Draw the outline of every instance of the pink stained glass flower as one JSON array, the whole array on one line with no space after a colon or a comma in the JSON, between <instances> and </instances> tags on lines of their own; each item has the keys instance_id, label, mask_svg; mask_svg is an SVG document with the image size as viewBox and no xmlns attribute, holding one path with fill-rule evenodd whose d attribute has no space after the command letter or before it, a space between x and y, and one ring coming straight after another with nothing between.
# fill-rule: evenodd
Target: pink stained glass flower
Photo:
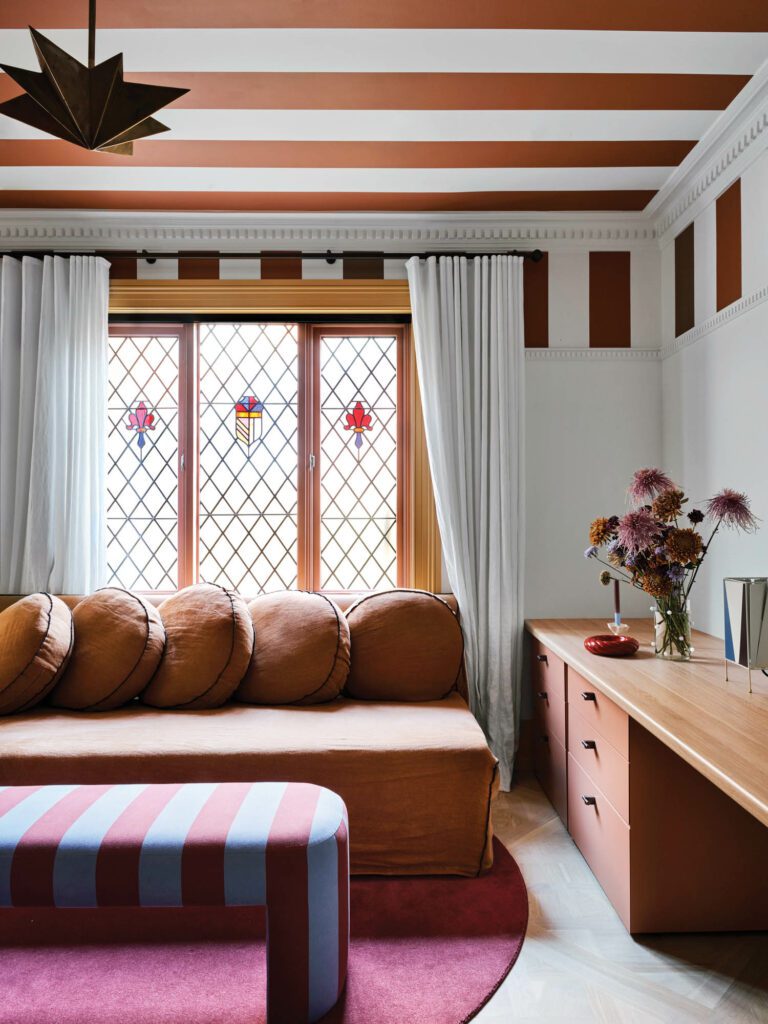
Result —
<instances>
[{"instance_id":1,"label":"pink stained glass flower","mask_svg":"<svg viewBox=\"0 0 768 1024\"><path fill-rule=\"evenodd\" d=\"M630 556L655 547L660 536L661 532L660 526L652 514L643 508L626 513L619 521L617 532L617 539L619 544Z\"/></svg>"},{"instance_id":2,"label":"pink stained glass flower","mask_svg":"<svg viewBox=\"0 0 768 1024\"><path fill-rule=\"evenodd\" d=\"M153 413L149 413L145 404L142 400L137 406L135 412L129 413L129 421L127 425L127 429L135 431L137 435L137 442L140 452L144 447L146 442L145 435L147 431L155 429L155 417Z\"/></svg>"},{"instance_id":3,"label":"pink stained glass flower","mask_svg":"<svg viewBox=\"0 0 768 1024\"><path fill-rule=\"evenodd\" d=\"M656 496L664 492L675 489L675 485L668 475L658 468L650 467L637 470L634 474L628 490L629 497L634 501L640 503L652 501Z\"/></svg>"},{"instance_id":4,"label":"pink stained glass flower","mask_svg":"<svg viewBox=\"0 0 768 1024\"><path fill-rule=\"evenodd\" d=\"M749 532L758 529L758 519L751 511L749 498L743 493L726 488L707 501L705 508L708 516L725 526Z\"/></svg>"}]
</instances>

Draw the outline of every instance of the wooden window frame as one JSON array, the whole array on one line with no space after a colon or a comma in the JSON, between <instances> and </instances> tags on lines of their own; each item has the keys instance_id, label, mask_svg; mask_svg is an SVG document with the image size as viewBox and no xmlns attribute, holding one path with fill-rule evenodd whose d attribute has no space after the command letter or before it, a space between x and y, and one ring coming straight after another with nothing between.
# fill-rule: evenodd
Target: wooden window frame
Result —
<instances>
[{"instance_id":1,"label":"wooden window frame","mask_svg":"<svg viewBox=\"0 0 768 1024\"><path fill-rule=\"evenodd\" d=\"M419 533L414 528L414 405L412 391L415 364L411 350L409 325L400 324L346 322L340 318L336 323L298 323L297 526L297 589L321 591L330 595L345 595L357 592L321 588L320 537L320 484L322 471L320 445L320 347L322 337L331 333L348 337L369 337L375 334L395 335L397 342L397 587L419 586L428 589L440 589L438 579L414 580L414 539ZM178 589L193 584L199 577L199 404L200 358L199 325L206 322L204 312L193 322L112 321L109 326L110 336L150 337L163 334L177 337L179 346L179 415L177 476L178 484ZM164 595L170 591L144 591L151 594ZM310 453L315 455L314 468L310 464ZM297 323L285 316L285 323Z\"/></svg>"}]
</instances>

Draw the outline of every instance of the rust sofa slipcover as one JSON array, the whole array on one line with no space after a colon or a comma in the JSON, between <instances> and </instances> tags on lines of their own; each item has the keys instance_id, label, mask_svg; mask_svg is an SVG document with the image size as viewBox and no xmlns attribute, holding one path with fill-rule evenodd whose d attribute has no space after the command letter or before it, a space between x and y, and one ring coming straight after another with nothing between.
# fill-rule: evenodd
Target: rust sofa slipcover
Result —
<instances>
[{"instance_id":1,"label":"rust sofa slipcover","mask_svg":"<svg viewBox=\"0 0 768 1024\"><path fill-rule=\"evenodd\" d=\"M231 704L213 710L187 711L159 710L135 704L110 712L72 712L44 706L0 721L0 785L87 783L217 781L307 781L339 792L349 811L351 867L356 874L476 874L492 863L490 804L497 785L496 762L462 696L455 691L443 700L422 702L360 701L343 697L326 704L301 707L272 707Z\"/></svg>"}]
</instances>

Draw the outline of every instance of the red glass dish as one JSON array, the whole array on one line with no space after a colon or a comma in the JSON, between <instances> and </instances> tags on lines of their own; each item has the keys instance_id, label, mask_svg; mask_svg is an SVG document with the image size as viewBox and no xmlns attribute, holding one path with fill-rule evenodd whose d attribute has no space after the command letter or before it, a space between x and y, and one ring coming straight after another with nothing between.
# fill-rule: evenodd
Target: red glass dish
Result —
<instances>
[{"instance_id":1,"label":"red glass dish","mask_svg":"<svg viewBox=\"0 0 768 1024\"><path fill-rule=\"evenodd\" d=\"M635 654L639 648L639 642L635 638L624 635L603 634L589 637L585 639L584 644L585 648L595 655L607 657L626 657Z\"/></svg>"}]
</instances>

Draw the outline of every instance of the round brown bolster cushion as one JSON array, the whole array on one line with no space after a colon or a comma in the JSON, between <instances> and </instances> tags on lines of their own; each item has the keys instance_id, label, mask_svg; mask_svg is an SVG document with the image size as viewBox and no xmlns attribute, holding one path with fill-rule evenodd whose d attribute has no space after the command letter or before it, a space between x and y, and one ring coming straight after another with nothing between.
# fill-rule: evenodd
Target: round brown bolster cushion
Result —
<instances>
[{"instance_id":1,"label":"round brown bolster cushion","mask_svg":"<svg viewBox=\"0 0 768 1024\"><path fill-rule=\"evenodd\" d=\"M159 708L202 709L219 707L229 699L245 674L251 659L254 642L253 624L245 601L239 594L212 584L198 584L182 590L165 600L158 609L166 632L165 651L158 671L142 695L143 702Z\"/></svg>"},{"instance_id":2,"label":"round brown bolster cushion","mask_svg":"<svg viewBox=\"0 0 768 1024\"><path fill-rule=\"evenodd\" d=\"M235 695L236 699L249 703L273 705L286 704L317 704L334 700L340 693L348 674L350 661L350 643L349 628L342 612L334 602L321 594L291 591L265 595L252 600L248 606L255 629L255 646L248 670Z\"/></svg>"},{"instance_id":3,"label":"round brown bolster cushion","mask_svg":"<svg viewBox=\"0 0 768 1024\"><path fill-rule=\"evenodd\" d=\"M118 588L104 588L81 600L72 611L76 643L69 664L51 693L50 703L60 707L79 710L109 710L117 708L136 697L150 681L160 664L165 642L165 630L158 610L139 596Z\"/></svg>"},{"instance_id":4,"label":"round brown bolster cushion","mask_svg":"<svg viewBox=\"0 0 768 1024\"><path fill-rule=\"evenodd\" d=\"M361 598L347 609L346 616L350 628L351 666L345 690L352 697L374 700L425 701L441 699L455 688L462 668L464 649L462 631L457 617L445 601L427 591L399 589L372 594Z\"/></svg>"},{"instance_id":5,"label":"round brown bolster cushion","mask_svg":"<svg viewBox=\"0 0 768 1024\"><path fill-rule=\"evenodd\" d=\"M28 709L43 700L57 681L71 654L73 643L72 615L67 605L57 597L46 593L37 593L22 598L0 613L0 714L8 714Z\"/></svg>"}]
</instances>

